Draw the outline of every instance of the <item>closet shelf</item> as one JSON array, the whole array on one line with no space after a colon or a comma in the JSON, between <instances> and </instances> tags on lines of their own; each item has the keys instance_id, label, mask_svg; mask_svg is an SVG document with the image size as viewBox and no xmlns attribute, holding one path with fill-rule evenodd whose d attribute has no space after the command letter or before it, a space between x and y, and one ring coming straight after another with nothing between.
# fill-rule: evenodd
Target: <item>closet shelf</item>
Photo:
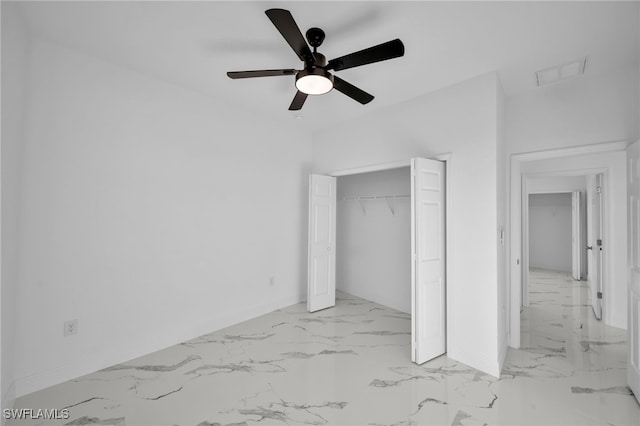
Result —
<instances>
[{"instance_id":1,"label":"closet shelf","mask_svg":"<svg viewBox=\"0 0 640 426\"><path fill-rule=\"evenodd\" d=\"M346 201L357 200L355 201L365 200L386 199L405 198L410 197L410 194L398 194L394 195L384 195L362 196L355 196L343 197L342 200Z\"/></svg>"},{"instance_id":2,"label":"closet shelf","mask_svg":"<svg viewBox=\"0 0 640 426\"><path fill-rule=\"evenodd\" d=\"M393 203L393 199L404 198L409 198L411 194L393 194L389 195L383 195L361 196L350 196L341 198L344 201L358 201L361 207L363 213L366 217L366 210L363 201L372 200L377 200L384 199L387 203L392 215L395 215L395 211Z\"/></svg>"}]
</instances>

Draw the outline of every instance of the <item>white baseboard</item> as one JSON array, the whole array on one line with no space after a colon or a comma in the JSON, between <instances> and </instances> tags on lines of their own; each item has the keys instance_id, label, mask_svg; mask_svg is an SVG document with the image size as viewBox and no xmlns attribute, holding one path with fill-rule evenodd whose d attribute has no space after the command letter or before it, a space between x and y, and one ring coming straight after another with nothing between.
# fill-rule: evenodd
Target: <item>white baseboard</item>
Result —
<instances>
[{"instance_id":1,"label":"white baseboard","mask_svg":"<svg viewBox=\"0 0 640 426\"><path fill-rule=\"evenodd\" d=\"M620 318L620 315L614 315L609 309L608 312L606 310L603 314L602 322L606 325L624 330L627 330L627 318L625 317ZM622 321L616 321L621 320Z\"/></svg>"},{"instance_id":2,"label":"white baseboard","mask_svg":"<svg viewBox=\"0 0 640 426\"><path fill-rule=\"evenodd\" d=\"M16 397L16 385L15 381L12 381L8 388L2 396L1 407L3 413L5 409L11 409L14 405ZM5 416L0 416L0 425L4 426L6 422Z\"/></svg>"},{"instance_id":3,"label":"white baseboard","mask_svg":"<svg viewBox=\"0 0 640 426\"><path fill-rule=\"evenodd\" d=\"M142 342L134 347L123 348L119 351L101 359L90 359L83 362L59 366L16 379L13 387L13 399L81 376L158 351L177 344L230 326L248 320L303 301L298 295L281 298L277 300L254 306L250 308L225 314L204 323L196 325L187 329L177 330L164 330L160 341L156 335L152 341Z\"/></svg>"}]
</instances>

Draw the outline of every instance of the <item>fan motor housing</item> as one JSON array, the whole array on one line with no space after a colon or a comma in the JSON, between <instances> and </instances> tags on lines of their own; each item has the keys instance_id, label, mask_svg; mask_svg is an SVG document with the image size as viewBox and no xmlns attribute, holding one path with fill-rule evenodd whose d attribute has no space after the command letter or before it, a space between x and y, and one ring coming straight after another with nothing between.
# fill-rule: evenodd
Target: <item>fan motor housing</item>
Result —
<instances>
[{"instance_id":1,"label":"fan motor housing","mask_svg":"<svg viewBox=\"0 0 640 426\"><path fill-rule=\"evenodd\" d=\"M315 61L315 67L324 67L327 65L327 61L326 57L323 54L316 52L312 55L314 55Z\"/></svg>"},{"instance_id":2,"label":"fan motor housing","mask_svg":"<svg viewBox=\"0 0 640 426\"><path fill-rule=\"evenodd\" d=\"M306 33L306 37L309 44L314 48L319 47L323 42L325 38L325 34L322 29L315 27L311 27L313 28L308 29Z\"/></svg>"}]
</instances>

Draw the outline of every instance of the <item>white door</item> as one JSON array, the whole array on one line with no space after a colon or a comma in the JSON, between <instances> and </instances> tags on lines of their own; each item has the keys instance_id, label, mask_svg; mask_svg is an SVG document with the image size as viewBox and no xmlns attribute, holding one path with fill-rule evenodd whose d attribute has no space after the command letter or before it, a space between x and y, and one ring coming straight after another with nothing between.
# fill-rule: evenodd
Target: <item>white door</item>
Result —
<instances>
[{"instance_id":1,"label":"white door","mask_svg":"<svg viewBox=\"0 0 640 426\"><path fill-rule=\"evenodd\" d=\"M636 398L640 403L640 142L636 142L627 150L628 198L628 269L628 346L629 350L627 371L628 383Z\"/></svg>"},{"instance_id":2,"label":"white door","mask_svg":"<svg viewBox=\"0 0 640 426\"><path fill-rule=\"evenodd\" d=\"M412 361L421 364L446 352L445 309L445 162L414 157L411 161L412 178L411 183L411 239L413 259L412 264Z\"/></svg>"},{"instance_id":3,"label":"white door","mask_svg":"<svg viewBox=\"0 0 640 426\"><path fill-rule=\"evenodd\" d=\"M592 267L592 276L589 277L589 284L591 288L591 296L592 306L595 317L599 320L602 318L602 303L603 269L602 258L603 260L602 229L603 202L602 195L602 174L597 174L594 180L594 186L590 189L593 193L591 210L592 214L592 221L591 240L588 246Z\"/></svg>"},{"instance_id":4,"label":"white door","mask_svg":"<svg viewBox=\"0 0 640 426\"><path fill-rule=\"evenodd\" d=\"M309 312L313 312L330 307L335 306L335 262L336 212L336 178L322 175L310 175L309 184L309 216L308 239L308 277L307 308Z\"/></svg>"},{"instance_id":5,"label":"white door","mask_svg":"<svg viewBox=\"0 0 640 426\"><path fill-rule=\"evenodd\" d=\"M572 193L572 276L574 280L581 280L581 257L583 246L582 248L581 233L582 228L581 211L581 192L576 191Z\"/></svg>"}]
</instances>

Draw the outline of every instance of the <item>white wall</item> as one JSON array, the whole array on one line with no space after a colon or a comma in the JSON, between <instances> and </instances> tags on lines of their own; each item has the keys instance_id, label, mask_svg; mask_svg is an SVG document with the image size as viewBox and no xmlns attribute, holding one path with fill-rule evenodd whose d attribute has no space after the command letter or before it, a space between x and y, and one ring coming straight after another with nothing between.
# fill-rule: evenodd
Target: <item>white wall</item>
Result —
<instances>
[{"instance_id":1,"label":"white wall","mask_svg":"<svg viewBox=\"0 0 640 426\"><path fill-rule=\"evenodd\" d=\"M314 171L320 173L408 159L417 156L428 157L443 153L452 153L450 166L451 235L447 236L448 248L452 254L452 266L447 279L448 321L447 325L448 345L447 350L450 357L495 375L499 374L497 327L498 323L497 288L498 272L496 223L497 225L497 112L498 82L495 74L487 74L389 108L375 112L346 124L315 134L313 142Z\"/></svg>"},{"instance_id":2,"label":"white wall","mask_svg":"<svg viewBox=\"0 0 640 426\"><path fill-rule=\"evenodd\" d=\"M556 193L554 194L529 194L529 267L570 273L572 269L572 193Z\"/></svg>"},{"instance_id":3,"label":"white wall","mask_svg":"<svg viewBox=\"0 0 640 426\"><path fill-rule=\"evenodd\" d=\"M385 195L410 195L410 167L396 169L338 177L337 182L337 232L336 285L338 289L346 292L407 313L411 313L411 274L410 197L391 200L393 213L384 199L360 201L341 200L345 197Z\"/></svg>"},{"instance_id":4,"label":"white wall","mask_svg":"<svg viewBox=\"0 0 640 426\"><path fill-rule=\"evenodd\" d=\"M507 139L508 154L538 151L622 140L632 141L637 139L639 134L638 109L639 92L638 77L639 72L637 63L622 68L613 73L592 76L587 73L583 76L506 98L505 135Z\"/></svg>"},{"instance_id":5,"label":"white wall","mask_svg":"<svg viewBox=\"0 0 640 426\"><path fill-rule=\"evenodd\" d=\"M20 166L24 124L23 118L26 60L28 39L22 18L14 4L2 2L1 7L2 48L1 65L2 75L1 136L1 237L2 242L1 251L0 322L1 326L0 359L0 396L2 400L2 409L12 406L15 395L14 385L16 361L16 329L18 273L18 263L17 259L18 247Z\"/></svg>"},{"instance_id":6,"label":"white wall","mask_svg":"<svg viewBox=\"0 0 640 426\"><path fill-rule=\"evenodd\" d=\"M497 249L498 292L497 296L498 310L498 356L499 368L501 369L508 350L508 329L507 325L509 308L507 295L509 294L508 290L507 269L508 265L507 258L507 245L508 237L507 231L508 203L507 181L508 161L506 155L506 141L504 133L505 121L505 103L504 94L499 80L496 88L497 106L497 118L496 122L497 142L496 158L497 218L497 226L496 230L499 243Z\"/></svg>"},{"instance_id":7,"label":"white wall","mask_svg":"<svg viewBox=\"0 0 640 426\"><path fill-rule=\"evenodd\" d=\"M32 45L27 84L30 89L26 107L26 128L21 193L20 286L17 307L18 358L15 370L19 395L114 364L305 299L307 179L311 154L310 138L302 133L268 121L218 101L37 39ZM61 331L64 320L79 319L79 335L64 338Z\"/></svg>"}]
</instances>

